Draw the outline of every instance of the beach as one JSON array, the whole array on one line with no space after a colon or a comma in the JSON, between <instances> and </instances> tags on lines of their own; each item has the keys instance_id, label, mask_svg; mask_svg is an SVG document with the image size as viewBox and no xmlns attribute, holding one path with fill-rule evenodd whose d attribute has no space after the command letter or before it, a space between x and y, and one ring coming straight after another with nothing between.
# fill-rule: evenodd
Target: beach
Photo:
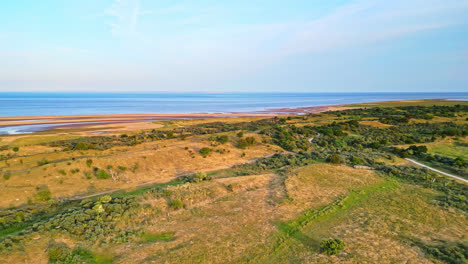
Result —
<instances>
[{"instance_id":1,"label":"beach","mask_svg":"<svg viewBox=\"0 0 468 264\"><path fill-rule=\"evenodd\" d=\"M116 130L124 130L130 127L133 129L145 129L153 127L147 124L156 121L183 119L204 119L252 117L266 117L315 113L327 111L340 108L340 106L320 106L316 107L290 108L285 108L252 112L224 113L193 113L189 114L185 113L165 114L114 114L104 115L100 114L96 115L74 115L22 116L0 117L0 134L22 134L54 129L92 128L104 128L108 132Z\"/></svg>"}]
</instances>

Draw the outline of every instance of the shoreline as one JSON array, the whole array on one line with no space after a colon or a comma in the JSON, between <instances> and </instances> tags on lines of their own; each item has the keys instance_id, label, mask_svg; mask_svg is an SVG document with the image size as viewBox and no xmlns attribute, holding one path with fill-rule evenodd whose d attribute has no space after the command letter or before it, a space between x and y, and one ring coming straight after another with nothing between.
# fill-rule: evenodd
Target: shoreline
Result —
<instances>
[{"instance_id":1,"label":"shoreline","mask_svg":"<svg viewBox=\"0 0 468 264\"><path fill-rule=\"evenodd\" d=\"M129 127L143 127L144 123L157 121L176 120L212 119L221 118L235 118L258 117L268 117L292 115L297 114L299 115L304 114L325 112L340 106L311 106L313 107L289 108L283 108L259 111L249 112L215 113L185 113L163 114L114 114L78 115L36 116L22 116L0 117L0 136L15 136L47 131L55 131L59 132L60 129L70 129L93 128L103 131L93 133L110 133L116 130L128 130Z\"/></svg>"},{"instance_id":2,"label":"shoreline","mask_svg":"<svg viewBox=\"0 0 468 264\"><path fill-rule=\"evenodd\" d=\"M281 108L248 112L212 113L176 113L164 114L160 113L130 114L111 114L79 115L57 115L35 116L14 116L0 117L0 136L30 134L36 132L65 129L86 128L91 128L109 130L116 130L112 125L133 125L157 121L174 120L185 120L227 118L267 117L294 115L303 115L331 111L361 108L355 104L339 104L335 105L314 106L293 108ZM414 100L405 100L359 103L357 105L368 105L371 107L376 104L382 104L400 102L405 103L411 103L433 101L444 101L449 102L455 100L441 99L418 99ZM108 133L111 131L106 131L103 133ZM455 101L459 103L464 101Z\"/></svg>"},{"instance_id":3,"label":"shoreline","mask_svg":"<svg viewBox=\"0 0 468 264\"><path fill-rule=\"evenodd\" d=\"M22 116L0 117L0 128L29 125L56 125L63 124L69 126L73 123L80 123L92 125L101 124L127 123L132 122L148 122L166 120L189 119L225 118L258 117L266 117L290 115L297 114L320 113L339 106L312 106L314 107L290 108L284 108L260 111L250 112L215 113L184 113L162 114L107 114L85 115L68 115L46 116Z\"/></svg>"}]
</instances>

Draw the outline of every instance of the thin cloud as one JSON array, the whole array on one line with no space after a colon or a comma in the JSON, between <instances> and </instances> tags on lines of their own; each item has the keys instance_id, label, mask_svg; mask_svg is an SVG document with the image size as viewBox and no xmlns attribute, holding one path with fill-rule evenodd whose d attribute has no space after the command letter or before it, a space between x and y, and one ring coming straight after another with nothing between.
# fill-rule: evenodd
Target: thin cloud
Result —
<instances>
[{"instance_id":1,"label":"thin cloud","mask_svg":"<svg viewBox=\"0 0 468 264\"><path fill-rule=\"evenodd\" d=\"M139 0L115 0L113 4L107 9L103 12L107 15L115 19L111 22L107 22L111 29L112 34L117 35L130 36L135 34L138 22L139 16L143 13L140 9L140 4Z\"/></svg>"}]
</instances>

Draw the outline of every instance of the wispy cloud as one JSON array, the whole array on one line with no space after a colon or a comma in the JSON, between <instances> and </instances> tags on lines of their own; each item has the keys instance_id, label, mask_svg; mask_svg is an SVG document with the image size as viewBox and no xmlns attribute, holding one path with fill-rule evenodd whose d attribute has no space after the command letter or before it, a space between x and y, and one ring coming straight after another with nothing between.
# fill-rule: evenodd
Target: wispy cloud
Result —
<instances>
[{"instance_id":1,"label":"wispy cloud","mask_svg":"<svg viewBox=\"0 0 468 264\"><path fill-rule=\"evenodd\" d=\"M107 23L111 29L112 34L116 35L125 36L130 36L135 34L138 21L140 15L144 13L140 9L140 0L115 0L113 4L103 12L108 16L113 17L113 21Z\"/></svg>"}]
</instances>

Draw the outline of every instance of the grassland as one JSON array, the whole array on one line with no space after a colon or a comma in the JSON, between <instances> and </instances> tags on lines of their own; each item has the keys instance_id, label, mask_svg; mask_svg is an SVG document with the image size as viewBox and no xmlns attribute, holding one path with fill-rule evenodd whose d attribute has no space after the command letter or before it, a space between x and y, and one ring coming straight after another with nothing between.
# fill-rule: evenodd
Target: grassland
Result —
<instances>
[{"instance_id":1,"label":"grassland","mask_svg":"<svg viewBox=\"0 0 468 264\"><path fill-rule=\"evenodd\" d=\"M409 165L403 158L406 154L419 160L437 155L443 158L435 161L444 166L456 166L460 173L467 167L460 161L467 158L467 110L454 107L461 102L419 101L363 104L358 107L385 106L389 111L351 110L278 118L245 117L233 118L160 121L148 124L154 128L116 133L96 137L76 130L1 137L0 184L0 262L5 263L466 263L468 239L466 185ZM322 251L321 242L330 238L337 238L345 242L346 248L336 255L327 255ZM400 121L412 111L425 111L431 114L430 122L420 122L414 119ZM434 104L449 108L431 109ZM410 148L415 144L428 148ZM416 109L407 106L424 106Z\"/></svg>"}]
</instances>

